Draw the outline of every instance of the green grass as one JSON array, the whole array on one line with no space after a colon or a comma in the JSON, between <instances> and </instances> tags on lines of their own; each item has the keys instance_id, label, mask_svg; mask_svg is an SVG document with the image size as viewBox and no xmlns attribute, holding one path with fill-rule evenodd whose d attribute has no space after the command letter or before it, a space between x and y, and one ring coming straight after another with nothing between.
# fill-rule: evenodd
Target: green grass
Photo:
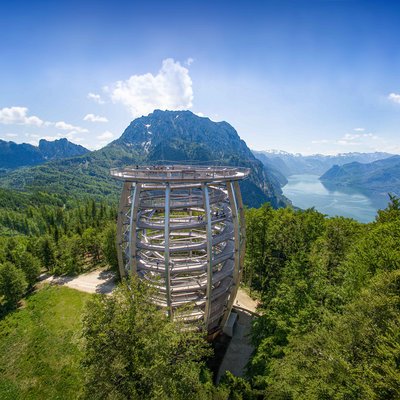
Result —
<instances>
[{"instance_id":1,"label":"green grass","mask_svg":"<svg viewBox=\"0 0 400 400\"><path fill-rule=\"evenodd\" d=\"M32 399L76 399L82 387L82 377L79 365L81 358L81 351L80 347L81 317L85 303L92 295L64 287L46 286L27 299L25 308L13 312L0 321L0 396L1 400Z\"/></svg>"}]
</instances>

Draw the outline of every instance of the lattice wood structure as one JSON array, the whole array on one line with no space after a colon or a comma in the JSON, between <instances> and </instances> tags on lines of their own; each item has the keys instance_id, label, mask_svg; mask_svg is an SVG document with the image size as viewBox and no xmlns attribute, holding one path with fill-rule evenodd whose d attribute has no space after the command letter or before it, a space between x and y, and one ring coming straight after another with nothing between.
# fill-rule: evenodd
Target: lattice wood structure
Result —
<instances>
[{"instance_id":1,"label":"lattice wood structure","mask_svg":"<svg viewBox=\"0 0 400 400\"><path fill-rule=\"evenodd\" d=\"M245 228L243 206L239 185L239 181L247 177L250 170L243 168L221 167L175 166L131 167L111 170L111 175L124 182L119 209L117 236L118 259L121 276L136 274L142 279L149 281L157 289L153 301L165 309L171 317L181 318L186 322L204 326L210 333L223 327L230 313L238 288L243 267L245 248Z\"/></svg>"}]
</instances>

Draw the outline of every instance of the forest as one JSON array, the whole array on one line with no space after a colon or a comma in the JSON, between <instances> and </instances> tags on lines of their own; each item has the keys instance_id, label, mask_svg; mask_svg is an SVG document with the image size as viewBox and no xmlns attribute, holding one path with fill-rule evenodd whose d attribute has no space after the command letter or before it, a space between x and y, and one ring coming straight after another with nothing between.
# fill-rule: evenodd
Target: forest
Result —
<instances>
[{"instance_id":1,"label":"forest","mask_svg":"<svg viewBox=\"0 0 400 400\"><path fill-rule=\"evenodd\" d=\"M297 210L289 207L275 210L267 203L260 207L246 209L247 245L242 285L260 301L259 316L253 323L251 338L255 350L248 365L245 378L237 378L228 373L216 386L206 362L212 355L212 349L205 341L201 332L187 332L146 301L152 290L139 281L121 285L112 296L93 295L85 302L76 334L80 337L80 349L76 356L76 376L83 376L77 383L73 397L101 399L171 398L236 399L395 399L400 397L400 199L392 196L386 209L378 211L375 222L365 224L341 217L328 218L313 209ZM28 194L3 189L0 193L0 375L10 368L10 361L1 356L12 330L14 316L29 311L32 299L46 289L35 292L35 285L41 273L74 275L101 266L116 269L115 236L116 204L87 198L75 202L58 195L35 192ZM29 378L35 381L39 372L33 369ZM0 378L0 391L7 386ZM60 391L57 398L64 398Z\"/></svg>"}]
</instances>

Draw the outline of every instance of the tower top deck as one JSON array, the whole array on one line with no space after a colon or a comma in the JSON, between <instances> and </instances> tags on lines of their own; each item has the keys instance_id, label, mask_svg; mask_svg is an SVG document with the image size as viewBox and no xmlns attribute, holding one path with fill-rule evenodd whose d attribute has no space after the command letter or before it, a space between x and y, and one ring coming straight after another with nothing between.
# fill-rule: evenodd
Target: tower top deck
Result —
<instances>
[{"instance_id":1,"label":"tower top deck","mask_svg":"<svg viewBox=\"0 0 400 400\"><path fill-rule=\"evenodd\" d=\"M133 182L153 183L172 182L186 183L201 182L214 182L233 181L245 179L250 174L250 169L241 167L206 166L180 165L155 165L151 166L135 166L120 168L114 168L110 170L111 176L119 180Z\"/></svg>"}]
</instances>

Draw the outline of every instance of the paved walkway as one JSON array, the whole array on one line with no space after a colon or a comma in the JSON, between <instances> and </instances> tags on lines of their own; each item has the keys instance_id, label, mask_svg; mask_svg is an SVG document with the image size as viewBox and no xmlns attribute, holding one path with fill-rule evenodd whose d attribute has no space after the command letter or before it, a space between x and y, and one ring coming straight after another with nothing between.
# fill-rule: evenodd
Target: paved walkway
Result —
<instances>
[{"instance_id":1,"label":"paved walkway","mask_svg":"<svg viewBox=\"0 0 400 400\"><path fill-rule=\"evenodd\" d=\"M217 379L217 383L226 371L230 371L234 376L244 376L245 368L252 354L254 349L250 342L250 336L252 320L257 317L256 309L258 302L252 299L243 289L239 289L234 304L232 312L237 312L238 317L233 336L229 344L218 372Z\"/></svg>"},{"instance_id":2,"label":"paved walkway","mask_svg":"<svg viewBox=\"0 0 400 400\"><path fill-rule=\"evenodd\" d=\"M246 291L240 288L239 288L234 304L234 306L240 307L253 313L256 313L256 309L259 303L257 300L253 300L247 293Z\"/></svg>"}]
</instances>

